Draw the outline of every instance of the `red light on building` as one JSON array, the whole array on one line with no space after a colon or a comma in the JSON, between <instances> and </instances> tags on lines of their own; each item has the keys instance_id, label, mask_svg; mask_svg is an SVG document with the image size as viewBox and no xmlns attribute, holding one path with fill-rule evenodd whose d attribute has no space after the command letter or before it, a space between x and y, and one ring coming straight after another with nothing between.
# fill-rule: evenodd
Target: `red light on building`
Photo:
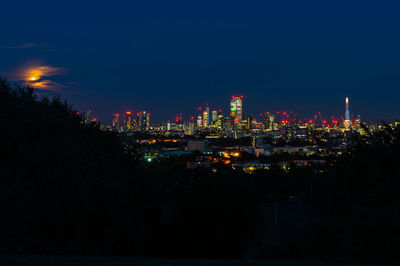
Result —
<instances>
[{"instance_id":1,"label":"red light on building","mask_svg":"<svg viewBox=\"0 0 400 266\"><path fill-rule=\"evenodd\" d=\"M283 111L283 115L286 115L288 113L284 112Z\"/></svg>"},{"instance_id":2,"label":"red light on building","mask_svg":"<svg viewBox=\"0 0 400 266\"><path fill-rule=\"evenodd\" d=\"M313 121L311 120L309 120L310 125Z\"/></svg>"},{"instance_id":3,"label":"red light on building","mask_svg":"<svg viewBox=\"0 0 400 266\"><path fill-rule=\"evenodd\" d=\"M326 124L327 121L325 120L323 120L323 124Z\"/></svg>"},{"instance_id":4,"label":"red light on building","mask_svg":"<svg viewBox=\"0 0 400 266\"><path fill-rule=\"evenodd\" d=\"M285 121L283 120L280 122L283 124L285 124Z\"/></svg>"},{"instance_id":5,"label":"red light on building","mask_svg":"<svg viewBox=\"0 0 400 266\"><path fill-rule=\"evenodd\" d=\"M130 111L126 111L126 115L131 115L133 113Z\"/></svg>"}]
</instances>

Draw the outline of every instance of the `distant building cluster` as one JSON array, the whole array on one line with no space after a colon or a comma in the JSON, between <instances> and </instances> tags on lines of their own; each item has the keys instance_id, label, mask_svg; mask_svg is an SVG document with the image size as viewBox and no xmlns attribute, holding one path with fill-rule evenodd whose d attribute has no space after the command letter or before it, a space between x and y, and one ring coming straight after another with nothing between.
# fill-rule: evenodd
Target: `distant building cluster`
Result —
<instances>
[{"instance_id":1,"label":"distant building cluster","mask_svg":"<svg viewBox=\"0 0 400 266\"><path fill-rule=\"evenodd\" d=\"M134 112L129 111L127 111L122 115L118 114L120 113L115 113L113 116L112 126L112 130L123 132L146 132L150 130L150 113L143 111L136 113L136 115L132 113Z\"/></svg>"},{"instance_id":2,"label":"distant building cluster","mask_svg":"<svg viewBox=\"0 0 400 266\"><path fill-rule=\"evenodd\" d=\"M339 156L351 147L354 134L362 135L367 134L372 130L379 130L380 125L372 124L366 125L361 123L360 115L354 117L350 114L349 99L345 98L344 116L339 119L332 117L328 120L323 119L320 112L311 118L300 118L292 112L268 112L261 114L258 120L253 116L243 116L243 96L232 96L229 102L230 111L227 116L219 109L210 109L208 105L196 108L196 114L186 121L182 120L182 114L178 114L174 120L161 123L150 124L150 113L144 111L134 114L130 111L120 114L114 114L112 124L108 129L119 132L122 141L128 152L149 163L159 158L190 155L191 159L187 160L187 167L192 169L199 167L214 168L218 165L229 166L233 169L250 173L259 169L269 169L277 166L283 169L289 169L293 166L302 167L312 165L322 165L326 163L328 158Z\"/></svg>"},{"instance_id":3,"label":"distant building cluster","mask_svg":"<svg viewBox=\"0 0 400 266\"><path fill-rule=\"evenodd\" d=\"M311 118L299 117L296 113L290 112L268 112L261 114L257 121L257 116L244 116L243 107L243 96L232 96L230 100L230 111L228 115L224 115L221 109L217 110L210 110L209 106L196 108L197 115L192 116L186 122L182 118L182 114L177 115L173 121L167 121L163 123L150 124L150 113L144 111L134 114L130 111L121 114L116 112L113 116L111 129L120 132L145 132L162 135L195 136L206 136L210 138L228 137L239 138L241 137L263 135L267 134L274 138L282 137L286 138L305 137L310 129L315 130L322 130L330 132L341 131L356 130L362 134L361 119L359 115L355 117L350 115L349 100L346 96L345 103L345 110L344 117L339 118L323 119L320 113Z\"/></svg>"}]
</instances>

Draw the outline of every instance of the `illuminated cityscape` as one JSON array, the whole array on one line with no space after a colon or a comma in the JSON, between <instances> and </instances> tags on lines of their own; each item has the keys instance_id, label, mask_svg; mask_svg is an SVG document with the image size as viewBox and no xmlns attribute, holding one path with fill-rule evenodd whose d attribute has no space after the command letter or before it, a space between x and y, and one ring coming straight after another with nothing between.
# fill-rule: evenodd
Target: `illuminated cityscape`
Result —
<instances>
[{"instance_id":1,"label":"illuminated cityscape","mask_svg":"<svg viewBox=\"0 0 400 266\"><path fill-rule=\"evenodd\" d=\"M194 168L200 166L211 167L215 164L222 163L249 173L259 168L268 169L271 165L265 158L287 154L292 154L293 159L289 161L279 161L280 166L287 169L291 163L300 167L312 164L325 164L327 158L343 154L352 144L352 135L362 136L371 131L378 130L381 126L375 123L362 123L360 115L356 115L353 121L350 113L349 98L345 98L344 115L332 116L324 118L320 112L308 118L293 112L279 111L262 113L258 116L252 115L245 115L246 111L243 107L244 96L232 96L226 104L231 109L227 115L223 114L222 109L210 111L208 104L203 107L199 107L185 120L182 113L178 114L175 119L159 123L150 123L150 113L143 111L133 115L131 111L126 111L122 116L118 113L113 114L112 126L102 126L106 130L116 131L121 137L124 137L127 147L135 147L135 156L149 161L158 158L187 154L199 150L203 155L198 158L196 163L188 160L188 168ZM243 153L255 156L252 160L239 160ZM219 154L217 157L210 154Z\"/></svg>"},{"instance_id":2,"label":"illuminated cityscape","mask_svg":"<svg viewBox=\"0 0 400 266\"><path fill-rule=\"evenodd\" d=\"M232 96L229 104L230 110L229 115L224 115L222 109L210 111L209 106L195 108L197 113L190 114L186 121L181 113L172 121L168 121L161 123L150 123L150 114L145 111L138 112L135 116L131 111L125 111L121 117L119 113L114 113L110 130L121 132L145 132L163 135L176 135L180 136L201 134L205 134L222 137L232 137L236 138L248 136L254 134L279 135L286 138L293 130L320 130L328 132L335 132L356 131L363 135L360 114L352 121L349 108L349 98L345 97L345 111L344 116L325 118L319 112L310 118L305 118L303 113L302 118L296 113L292 112L267 112L259 114L259 118L255 115L243 116L243 96ZM91 120L91 111L88 111L85 115L86 120Z\"/></svg>"}]
</instances>

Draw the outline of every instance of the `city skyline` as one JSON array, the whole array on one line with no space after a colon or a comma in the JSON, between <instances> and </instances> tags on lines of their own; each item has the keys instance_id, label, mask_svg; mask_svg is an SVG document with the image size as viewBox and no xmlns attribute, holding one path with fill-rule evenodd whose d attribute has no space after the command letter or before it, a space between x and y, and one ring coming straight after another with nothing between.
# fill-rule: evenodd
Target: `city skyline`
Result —
<instances>
[{"instance_id":1,"label":"city skyline","mask_svg":"<svg viewBox=\"0 0 400 266\"><path fill-rule=\"evenodd\" d=\"M270 113L278 116L285 114L298 121L309 121L309 119L315 119L316 117L320 120L332 121L336 120L349 125L356 117L360 117L360 113L351 113L349 109L349 97L345 97L344 100L345 105L344 112L340 113L341 112L323 114L319 111L312 114L304 110L295 111L288 109L278 111L276 110L269 110L256 114L252 114L243 112L243 102L246 102L243 96L231 96L230 101L230 109L226 108L221 108L222 105L216 106L210 106L207 104L197 107L191 112L185 114L183 113L179 113L172 115L169 119L161 120L158 118L152 116L152 123L158 124L161 123L170 122L174 123L193 122L199 125L199 118L201 123L203 126L204 120L207 120L207 125L217 120L217 116L221 115L228 117L232 117L236 122L241 121L248 117L252 117L261 122L264 119L265 115ZM114 120L116 116L123 117L125 113L133 114L137 113L137 117L143 110L128 109L127 110L123 110L113 113L112 120ZM240 112L238 116L232 108L236 109L236 101L240 101ZM110 126L109 119L105 121L98 121ZM383 121L363 120L366 122L381 122ZM94 113L92 117L94 117L98 120ZM151 112L150 109L148 115L150 116ZM88 112L93 113L90 109ZM387 122L391 122L389 119Z\"/></svg>"},{"instance_id":2,"label":"city skyline","mask_svg":"<svg viewBox=\"0 0 400 266\"><path fill-rule=\"evenodd\" d=\"M127 110L123 112L118 112L113 114L111 123L102 123L102 125L110 129L118 131L134 132L138 131L145 132L152 130L170 131L172 127L186 131L189 127L192 136L197 131L202 131L206 129L216 132L230 132L254 129L256 130L261 129L263 132L271 130L277 130L282 127L293 126L316 126L322 129L337 128L347 129L354 128L361 128L361 123L367 124L381 124L385 121L367 121L363 120L359 114L354 114L350 112L350 108L349 97L345 97L345 108L344 115L322 115L320 111L312 116L305 115L304 110L300 113L290 111L264 112L258 115L243 115L243 96L231 96L229 112L224 114L223 109L214 108L210 108L207 103L204 108L200 106L195 109L196 111L188 116L181 113L177 114L174 118L163 121L150 121L151 113L147 111L143 111L135 112L131 110ZM82 114L86 123L95 122L101 122L93 115L91 109L87 112ZM394 121L386 121L388 123Z\"/></svg>"}]
</instances>

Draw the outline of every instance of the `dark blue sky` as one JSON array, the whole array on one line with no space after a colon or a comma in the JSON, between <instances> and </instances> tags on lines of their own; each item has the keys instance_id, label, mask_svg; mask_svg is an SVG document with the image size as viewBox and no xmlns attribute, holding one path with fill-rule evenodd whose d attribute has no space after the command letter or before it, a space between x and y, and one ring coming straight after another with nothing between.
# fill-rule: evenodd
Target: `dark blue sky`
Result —
<instances>
[{"instance_id":1,"label":"dark blue sky","mask_svg":"<svg viewBox=\"0 0 400 266\"><path fill-rule=\"evenodd\" d=\"M344 97L349 95L352 113L359 114L366 119L389 119L400 118L400 6L399 1L250 1L145 1L6 1L1 4L0 73L11 76L29 62L34 62L51 67L65 69L61 75L52 74L43 78L55 82L60 94L81 111L91 109L103 122L110 122L112 113L130 109L134 111L147 110L152 113L152 119L158 121L172 118L174 114L182 112L188 116L193 114L195 107L208 103L211 108L228 110L230 95L244 95L244 115L257 114L267 111L296 111L300 113L302 107L309 116L320 110L323 116L344 115Z\"/></svg>"}]
</instances>

